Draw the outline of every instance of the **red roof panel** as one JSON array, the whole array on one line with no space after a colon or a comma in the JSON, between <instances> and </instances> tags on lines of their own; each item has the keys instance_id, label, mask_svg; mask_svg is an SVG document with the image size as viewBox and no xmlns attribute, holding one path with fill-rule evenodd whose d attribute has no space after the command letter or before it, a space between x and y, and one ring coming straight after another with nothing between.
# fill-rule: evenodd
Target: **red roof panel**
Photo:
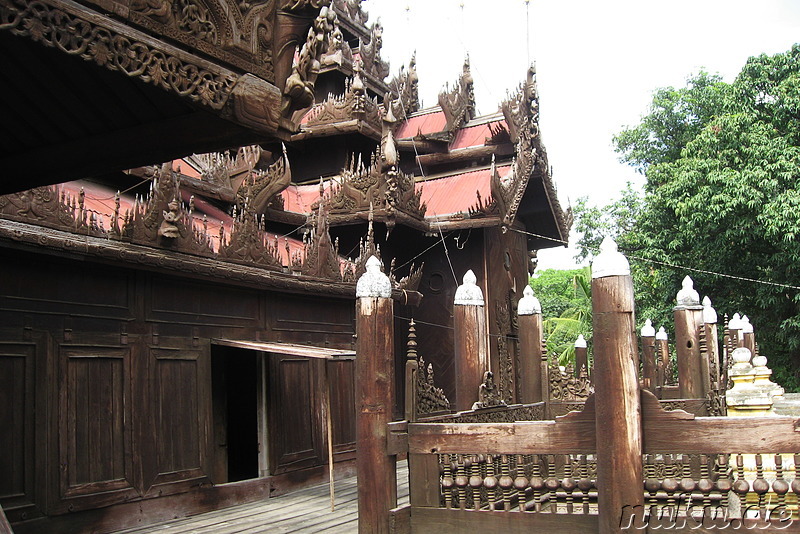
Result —
<instances>
[{"instance_id":1,"label":"red roof panel","mask_svg":"<svg viewBox=\"0 0 800 534\"><path fill-rule=\"evenodd\" d=\"M427 204L426 216L431 217L439 217L459 213L467 213L468 209L477 203L477 192L485 202L491 195L491 168L481 169L482 170L469 171L441 178L428 180L417 184L417 190L422 189L421 201ZM511 165L496 166L498 174L504 178L510 171Z\"/></svg>"},{"instance_id":2,"label":"red roof panel","mask_svg":"<svg viewBox=\"0 0 800 534\"><path fill-rule=\"evenodd\" d=\"M470 127L463 128L458 130L453 141L450 146L450 150L480 146L484 146L486 138L490 138L492 134L490 126L505 125L504 120L498 120Z\"/></svg>"},{"instance_id":3,"label":"red roof panel","mask_svg":"<svg viewBox=\"0 0 800 534\"><path fill-rule=\"evenodd\" d=\"M443 111L435 111L433 112L415 115L402 122L395 136L398 139L410 138L415 136L419 133L426 134L430 134L440 132L444 130L446 125L446 119Z\"/></svg>"}]
</instances>

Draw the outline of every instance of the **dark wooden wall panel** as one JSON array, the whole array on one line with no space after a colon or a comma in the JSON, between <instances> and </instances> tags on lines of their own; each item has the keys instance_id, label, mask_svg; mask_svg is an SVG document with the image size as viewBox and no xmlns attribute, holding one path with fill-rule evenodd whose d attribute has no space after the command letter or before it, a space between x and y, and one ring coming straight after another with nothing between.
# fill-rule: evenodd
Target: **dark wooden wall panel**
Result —
<instances>
[{"instance_id":1,"label":"dark wooden wall panel","mask_svg":"<svg viewBox=\"0 0 800 534\"><path fill-rule=\"evenodd\" d=\"M0 343L0 422L0 474L0 504L6 509L33 502L34 460L34 345Z\"/></svg>"},{"instance_id":2,"label":"dark wooden wall panel","mask_svg":"<svg viewBox=\"0 0 800 534\"><path fill-rule=\"evenodd\" d=\"M202 325L206 327L221 326L259 326L259 293L232 287L224 287L181 280L153 277L148 294L147 319L157 321L176 322Z\"/></svg>"},{"instance_id":3,"label":"dark wooden wall panel","mask_svg":"<svg viewBox=\"0 0 800 534\"><path fill-rule=\"evenodd\" d=\"M130 426L125 424L131 418L131 354L130 347L111 347L61 344L60 349L59 432L60 495L63 507L73 510L105 505L126 500L139 493L134 489L132 455L132 436Z\"/></svg>"},{"instance_id":4,"label":"dark wooden wall panel","mask_svg":"<svg viewBox=\"0 0 800 534\"><path fill-rule=\"evenodd\" d=\"M323 340L325 335L345 334L339 337L346 343L352 342L354 312L354 305L352 300L328 300L295 296L276 297L274 304L269 307L271 314L271 329L281 341L309 341L309 334L319 334L315 338Z\"/></svg>"}]
</instances>

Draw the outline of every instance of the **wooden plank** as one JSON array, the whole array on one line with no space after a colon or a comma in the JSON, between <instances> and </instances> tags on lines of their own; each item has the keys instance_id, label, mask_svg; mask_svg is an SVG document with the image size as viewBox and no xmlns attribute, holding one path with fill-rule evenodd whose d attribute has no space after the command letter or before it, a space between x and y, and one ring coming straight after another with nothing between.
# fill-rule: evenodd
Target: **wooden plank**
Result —
<instances>
[{"instance_id":1,"label":"wooden plank","mask_svg":"<svg viewBox=\"0 0 800 534\"><path fill-rule=\"evenodd\" d=\"M424 454L449 453L482 454L590 454L596 451L594 412L594 396L589 397L583 412L572 412L553 421L544 421L509 423L440 424L426 423L409 423L409 453Z\"/></svg>"},{"instance_id":2,"label":"wooden plank","mask_svg":"<svg viewBox=\"0 0 800 534\"><path fill-rule=\"evenodd\" d=\"M691 414L681 411L664 412L656 398L647 391L642 391L644 453L654 453L679 452L684 454L745 453L793 453L800 452L800 419L786 416L758 417L695 417Z\"/></svg>"},{"instance_id":3,"label":"wooden plank","mask_svg":"<svg viewBox=\"0 0 800 534\"><path fill-rule=\"evenodd\" d=\"M567 534L590 534L598 532L598 516L592 515L509 512L500 512L411 507L411 531L415 534L439 534L446 532L532 532Z\"/></svg>"},{"instance_id":4,"label":"wooden plank","mask_svg":"<svg viewBox=\"0 0 800 534\"><path fill-rule=\"evenodd\" d=\"M390 532L393 534L411 534L410 517L410 505L404 505L396 508L390 511Z\"/></svg>"},{"instance_id":5,"label":"wooden plank","mask_svg":"<svg viewBox=\"0 0 800 534\"><path fill-rule=\"evenodd\" d=\"M408 425L407 421L396 421L398 422L393 422L388 425L387 444L387 452L391 455L395 455L409 452L408 451Z\"/></svg>"}]
</instances>

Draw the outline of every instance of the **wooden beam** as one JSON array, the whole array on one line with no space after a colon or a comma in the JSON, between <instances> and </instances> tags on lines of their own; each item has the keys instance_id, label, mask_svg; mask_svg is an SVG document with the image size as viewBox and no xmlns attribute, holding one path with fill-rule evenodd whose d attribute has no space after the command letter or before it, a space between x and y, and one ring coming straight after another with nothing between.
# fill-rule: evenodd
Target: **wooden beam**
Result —
<instances>
[{"instance_id":1,"label":"wooden beam","mask_svg":"<svg viewBox=\"0 0 800 534\"><path fill-rule=\"evenodd\" d=\"M648 391L641 391L644 437L643 452L650 454L680 452L686 454L725 454L736 453L759 454L790 453L797 452L800 447L800 418L785 416L730 418L708 417L698 417L683 411L664 411L655 397Z\"/></svg>"},{"instance_id":2,"label":"wooden beam","mask_svg":"<svg viewBox=\"0 0 800 534\"><path fill-rule=\"evenodd\" d=\"M574 412L553 421L544 421L509 423L476 423L472 424L408 423L408 446L409 454L528 454L592 454L596 452L594 397L590 396L582 412Z\"/></svg>"}]
</instances>

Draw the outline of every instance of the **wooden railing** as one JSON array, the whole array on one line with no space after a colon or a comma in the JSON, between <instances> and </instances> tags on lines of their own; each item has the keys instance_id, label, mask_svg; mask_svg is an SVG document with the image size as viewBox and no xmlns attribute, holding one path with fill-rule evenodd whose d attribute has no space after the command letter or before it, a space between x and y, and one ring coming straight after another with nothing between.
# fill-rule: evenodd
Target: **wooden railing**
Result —
<instances>
[{"instance_id":1,"label":"wooden railing","mask_svg":"<svg viewBox=\"0 0 800 534\"><path fill-rule=\"evenodd\" d=\"M514 529L540 528L556 532L598 532L598 490L594 400L592 396L585 409L551 421L473 424L441 422L395 423L397 443L407 443L410 472L410 523L412 532L426 532L435 527L468 528L505 526ZM749 418L697 417L684 411L664 411L650 391L641 391L643 432L644 507L622 516L635 526L690 529L705 524L734 529L740 520L741 527L790 531L800 526L797 501L800 494L800 422L790 417Z\"/></svg>"}]
</instances>

